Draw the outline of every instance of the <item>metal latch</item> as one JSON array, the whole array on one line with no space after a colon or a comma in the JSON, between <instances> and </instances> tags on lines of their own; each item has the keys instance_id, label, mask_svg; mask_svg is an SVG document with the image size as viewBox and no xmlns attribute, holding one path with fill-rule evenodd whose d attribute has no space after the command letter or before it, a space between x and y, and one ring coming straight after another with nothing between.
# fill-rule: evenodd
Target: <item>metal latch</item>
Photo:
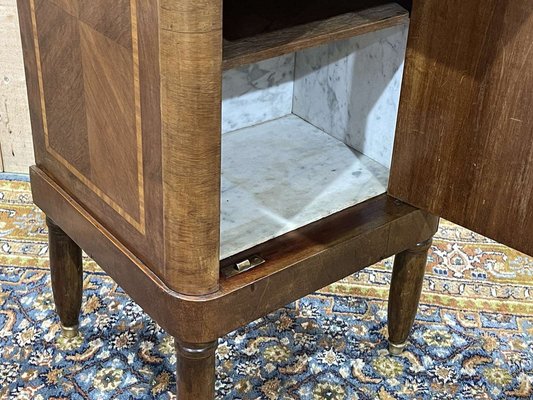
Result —
<instances>
[{"instance_id":1,"label":"metal latch","mask_svg":"<svg viewBox=\"0 0 533 400\"><path fill-rule=\"evenodd\" d=\"M228 266L222 269L223 275L227 278L241 273L249 270L266 262L262 257L257 255L253 255L246 259L236 263Z\"/></svg>"}]
</instances>

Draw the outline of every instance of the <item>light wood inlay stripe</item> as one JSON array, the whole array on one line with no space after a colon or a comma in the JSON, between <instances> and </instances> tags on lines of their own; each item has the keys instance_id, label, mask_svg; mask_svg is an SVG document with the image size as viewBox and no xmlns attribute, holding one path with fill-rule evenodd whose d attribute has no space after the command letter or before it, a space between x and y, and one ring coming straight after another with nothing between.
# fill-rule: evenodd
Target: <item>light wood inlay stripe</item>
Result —
<instances>
[{"instance_id":1,"label":"light wood inlay stripe","mask_svg":"<svg viewBox=\"0 0 533 400\"><path fill-rule=\"evenodd\" d=\"M139 220L137 220L128 213L116 202L73 166L69 162L50 146L46 111L46 107L40 49L38 35L36 13L35 0L30 0L31 17L37 68L43 126L46 149L49 153L79 180L129 223L141 233L145 235L145 210L142 135L141 108L139 73L139 52L137 14L137 0L130 0L132 34L134 90L135 102L135 120L137 147L137 159L138 179L139 201Z\"/></svg>"},{"instance_id":2,"label":"light wood inlay stripe","mask_svg":"<svg viewBox=\"0 0 533 400\"><path fill-rule=\"evenodd\" d=\"M42 117L43 123L43 127L45 135L46 143L48 148L48 139L47 118L45 109L45 105L44 88L41 64L41 59L39 43L37 33L37 26L36 17L35 2L34 0L30 0L30 4L32 25L35 52L37 67L37 71L39 86Z\"/></svg>"},{"instance_id":3,"label":"light wood inlay stripe","mask_svg":"<svg viewBox=\"0 0 533 400\"><path fill-rule=\"evenodd\" d=\"M135 118L137 145L137 163L139 195L140 222L144 230L145 222L145 211L144 188L143 157L142 127L141 112L140 82L139 73L139 47L138 32L137 9L136 0L130 0L131 20L133 59L133 78L135 102Z\"/></svg>"}]
</instances>

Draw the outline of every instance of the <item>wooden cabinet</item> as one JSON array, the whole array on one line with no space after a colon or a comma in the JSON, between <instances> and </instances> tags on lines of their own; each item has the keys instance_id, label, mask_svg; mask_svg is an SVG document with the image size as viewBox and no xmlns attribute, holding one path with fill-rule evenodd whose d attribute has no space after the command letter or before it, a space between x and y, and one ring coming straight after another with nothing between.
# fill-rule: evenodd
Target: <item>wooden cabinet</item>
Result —
<instances>
[{"instance_id":1,"label":"wooden cabinet","mask_svg":"<svg viewBox=\"0 0 533 400\"><path fill-rule=\"evenodd\" d=\"M430 0L416 2L412 12L409 45L389 192L392 196L429 211L529 254L533 254L533 68L533 4L528 0L506 1L446 1Z\"/></svg>"},{"instance_id":2,"label":"wooden cabinet","mask_svg":"<svg viewBox=\"0 0 533 400\"><path fill-rule=\"evenodd\" d=\"M369 1L253 1L125 0L18 0L37 165L30 170L34 200L48 215L54 292L65 334L74 335L81 294L79 248L84 249L168 332L177 338L178 399L212 398L216 338L281 306L389 256L397 254L388 311L392 353L402 350L416 313L427 251L440 215L531 253L533 148L531 139L532 67L529 55L533 25L527 0L509 2ZM400 90L406 46L407 54L401 99Z\"/></svg>"}]
</instances>

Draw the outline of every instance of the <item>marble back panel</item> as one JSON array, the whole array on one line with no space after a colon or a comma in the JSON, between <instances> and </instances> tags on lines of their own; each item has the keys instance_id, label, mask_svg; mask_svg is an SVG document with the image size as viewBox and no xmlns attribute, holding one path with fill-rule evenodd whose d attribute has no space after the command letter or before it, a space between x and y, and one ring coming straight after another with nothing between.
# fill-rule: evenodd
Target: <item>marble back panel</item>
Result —
<instances>
[{"instance_id":1,"label":"marble back panel","mask_svg":"<svg viewBox=\"0 0 533 400\"><path fill-rule=\"evenodd\" d=\"M400 90L407 39L408 25L404 24L296 53L293 113L297 115L388 168L390 168L399 101Z\"/></svg>"}]
</instances>

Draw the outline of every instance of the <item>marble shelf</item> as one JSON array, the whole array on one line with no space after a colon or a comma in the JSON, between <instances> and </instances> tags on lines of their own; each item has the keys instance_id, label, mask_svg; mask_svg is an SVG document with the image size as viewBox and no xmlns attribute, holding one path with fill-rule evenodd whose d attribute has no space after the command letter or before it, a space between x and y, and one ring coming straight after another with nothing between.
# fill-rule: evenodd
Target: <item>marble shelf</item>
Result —
<instances>
[{"instance_id":1,"label":"marble shelf","mask_svg":"<svg viewBox=\"0 0 533 400\"><path fill-rule=\"evenodd\" d=\"M336 139L295 115L291 114L277 119L224 134L222 147L221 240L221 259L232 255L376 196L386 191L389 173L387 168Z\"/></svg>"}]
</instances>

